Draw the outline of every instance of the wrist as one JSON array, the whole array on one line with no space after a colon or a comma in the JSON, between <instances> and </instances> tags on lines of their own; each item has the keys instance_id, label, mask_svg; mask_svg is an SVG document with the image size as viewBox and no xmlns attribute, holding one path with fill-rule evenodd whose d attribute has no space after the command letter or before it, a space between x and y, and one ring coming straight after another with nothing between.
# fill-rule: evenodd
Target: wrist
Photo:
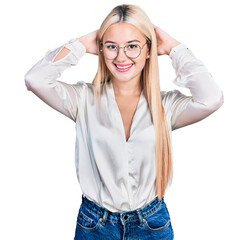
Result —
<instances>
[{"instance_id":1,"label":"wrist","mask_svg":"<svg viewBox=\"0 0 248 240\"><path fill-rule=\"evenodd\" d=\"M169 46L166 54L169 55L172 49L178 45L182 43L176 40L173 40L173 41L169 43Z\"/></svg>"}]
</instances>

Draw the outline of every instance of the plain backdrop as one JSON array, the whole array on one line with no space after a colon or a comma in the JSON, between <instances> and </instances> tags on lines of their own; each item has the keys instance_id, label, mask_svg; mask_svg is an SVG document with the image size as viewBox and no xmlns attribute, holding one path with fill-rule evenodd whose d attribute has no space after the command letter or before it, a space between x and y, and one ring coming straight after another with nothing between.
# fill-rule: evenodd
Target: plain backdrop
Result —
<instances>
[{"instance_id":1,"label":"plain backdrop","mask_svg":"<svg viewBox=\"0 0 248 240\"><path fill-rule=\"evenodd\" d=\"M248 181L247 166L248 155L247 150L247 80L247 44L248 40L247 29L247 11L244 1L209 0L139 1L110 1L51 0L35 1L27 0L19 1L15 0L1 4L0 22L1 26L1 49L0 66L1 70L0 119L0 194L0 239L6 240L19 239L32 240L57 239L66 240L73 239L76 225L76 219L81 201L81 190L77 180L74 162L75 126L73 121L48 106L31 92L27 91L24 81L24 74L50 50L60 46L73 38L82 36L99 28L106 15L118 4L130 3L139 5L148 15L153 23L190 48L196 57L203 61L224 93L225 102L223 106L213 114L198 123L173 131L172 136L174 159L174 181L166 193L165 200L170 213L176 240L188 240L230 239L248 240L247 228L248 202L247 185ZM97 69L97 56L86 54L77 65L65 71L59 80L69 83L80 81L92 82ZM161 90L170 90L177 89L186 94L190 94L189 90L178 87L172 83L175 73L168 56L159 56Z\"/></svg>"}]
</instances>

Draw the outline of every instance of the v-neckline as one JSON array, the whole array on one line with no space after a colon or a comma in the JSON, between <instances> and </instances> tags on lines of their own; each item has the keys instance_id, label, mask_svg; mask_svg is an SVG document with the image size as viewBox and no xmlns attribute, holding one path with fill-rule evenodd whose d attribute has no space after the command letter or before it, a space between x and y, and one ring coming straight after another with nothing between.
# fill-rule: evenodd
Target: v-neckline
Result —
<instances>
[{"instance_id":1,"label":"v-neckline","mask_svg":"<svg viewBox=\"0 0 248 240\"><path fill-rule=\"evenodd\" d=\"M131 123L130 127L129 136L129 137L126 141L126 135L125 130L124 123L122 119L121 113L120 111L116 100L114 91L112 82L110 82L109 85L109 87L114 104L116 107L118 113L119 121L121 125L122 130L122 134L126 143L129 142L130 138L132 137L133 131L133 127L135 118L139 109L140 104L143 97L143 88L142 90L139 97L138 103L135 110Z\"/></svg>"}]
</instances>

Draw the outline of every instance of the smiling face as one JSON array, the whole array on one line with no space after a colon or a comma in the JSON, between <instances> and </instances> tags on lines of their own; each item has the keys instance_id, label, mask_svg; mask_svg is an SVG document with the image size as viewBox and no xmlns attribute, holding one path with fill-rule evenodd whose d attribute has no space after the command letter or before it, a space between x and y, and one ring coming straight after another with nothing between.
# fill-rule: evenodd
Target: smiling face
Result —
<instances>
[{"instance_id":1,"label":"smiling face","mask_svg":"<svg viewBox=\"0 0 248 240\"><path fill-rule=\"evenodd\" d=\"M141 73L143 69L148 58L149 52L148 47L146 43L146 39L142 33L134 26L130 24L121 22L110 25L104 33L102 42L103 44L103 53L106 65L112 75L112 81L120 81L124 82L131 81L140 81ZM131 58L126 55L123 48L120 48L117 56L113 59L109 59L105 56L107 55L106 51L108 51L115 46L119 47L123 47L127 45L130 51L135 48L137 44L142 48L140 55L136 58Z\"/></svg>"}]
</instances>

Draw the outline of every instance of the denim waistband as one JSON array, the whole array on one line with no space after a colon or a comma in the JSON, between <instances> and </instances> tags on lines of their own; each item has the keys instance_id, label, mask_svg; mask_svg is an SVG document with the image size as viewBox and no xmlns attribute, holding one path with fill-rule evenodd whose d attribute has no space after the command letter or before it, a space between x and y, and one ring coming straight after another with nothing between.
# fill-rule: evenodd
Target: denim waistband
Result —
<instances>
[{"instance_id":1,"label":"denim waistband","mask_svg":"<svg viewBox=\"0 0 248 240\"><path fill-rule=\"evenodd\" d=\"M86 196L82 195L82 204L91 212L99 217L103 223L108 220L109 221L117 223L119 222L123 223L128 222L140 221L140 223L144 221L143 217L144 218L148 217L150 215L159 208L162 202L164 202L164 198L162 198L159 201L157 196L150 202L144 206L144 207L129 211L125 211L113 212L105 208L94 202L89 200Z\"/></svg>"}]
</instances>

